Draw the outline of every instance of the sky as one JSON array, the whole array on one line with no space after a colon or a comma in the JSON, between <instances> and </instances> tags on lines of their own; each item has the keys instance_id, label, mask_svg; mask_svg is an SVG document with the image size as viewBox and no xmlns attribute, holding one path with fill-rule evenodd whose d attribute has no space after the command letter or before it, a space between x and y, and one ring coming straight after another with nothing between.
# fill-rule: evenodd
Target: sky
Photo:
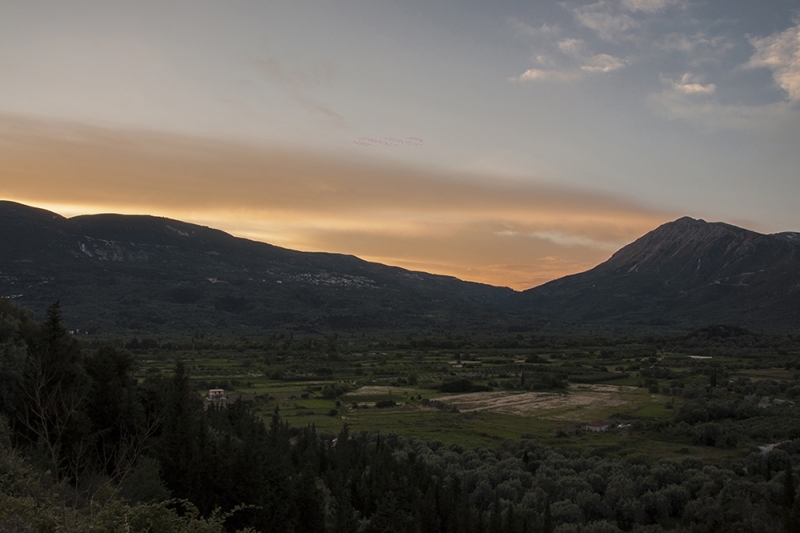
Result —
<instances>
[{"instance_id":1,"label":"sky","mask_svg":"<svg viewBox=\"0 0 800 533\"><path fill-rule=\"evenodd\" d=\"M800 0L619 0L542 2L454 0L60 1L0 2L0 198L34 205L68 216L106 212L149 214L181 219L293 249L351 254L373 261L521 289L594 267L621 247L663 223L685 216L732 223L763 233L800 230Z\"/></svg>"}]
</instances>

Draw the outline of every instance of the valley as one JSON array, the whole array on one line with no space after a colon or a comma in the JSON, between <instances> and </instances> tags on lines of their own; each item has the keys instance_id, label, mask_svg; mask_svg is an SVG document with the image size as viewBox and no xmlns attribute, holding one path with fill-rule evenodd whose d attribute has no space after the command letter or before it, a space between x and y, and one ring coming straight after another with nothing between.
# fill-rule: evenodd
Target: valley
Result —
<instances>
[{"instance_id":1,"label":"valley","mask_svg":"<svg viewBox=\"0 0 800 533\"><path fill-rule=\"evenodd\" d=\"M652 458L691 455L714 461L740 460L761 446L800 429L800 410L793 406L800 393L800 344L793 337L756 335L749 331L708 328L685 335L602 337L575 334L568 337L512 334L406 337L346 335L275 335L269 340L252 338L136 339L116 342L131 349L140 362L138 379L171 375L174 356L182 360L200 397L213 388L223 388L229 400L250 402L254 412L268 421L277 407L283 419L297 429L313 424L320 432L335 435L345 423L353 431L379 431L461 446L492 448L527 439L561 449L594 450L623 459L646 451ZM719 422L724 430L738 434L734 445L708 446L698 440L693 427L677 435L669 428L681 420L681 410L700 397L756 407L765 395L775 402L744 415L726 416ZM612 420L612 430L601 434L586 432L580 426L597 420ZM777 425L772 415L779 412L778 418L788 417Z\"/></svg>"}]
</instances>

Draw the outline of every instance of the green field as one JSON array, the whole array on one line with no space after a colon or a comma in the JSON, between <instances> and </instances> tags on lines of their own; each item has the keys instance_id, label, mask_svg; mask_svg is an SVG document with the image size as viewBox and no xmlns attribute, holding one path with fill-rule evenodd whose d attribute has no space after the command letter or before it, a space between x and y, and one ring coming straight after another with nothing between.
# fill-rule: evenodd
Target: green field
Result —
<instances>
[{"instance_id":1,"label":"green field","mask_svg":"<svg viewBox=\"0 0 800 533\"><path fill-rule=\"evenodd\" d=\"M282 418L296 428L313 425L319 432L336 435L346 423L351 431L374 430L466 447L498 448L510 441L530 440L554 447L573 450L593 450L622 457L691 455L725 461L750 453L755 445L765 443L771 436L737 436L736 446L706 446L690 433L675 434L676 421L685 403L698 396L736 402L756 395L791 401L797 376L798 350L741 347L727 340L693 345L678 338L607 340L588 337L529 337L436 339L411 346L406 340L352 336L337 338L335 352L330 337L316 339L309 337L271 343L254 339L208 343L211 348L176 352L154 349L138 353L140 382L158 376L169 376L176 356L184 361L201 397L210 388L224 388L229 400L250 401L253 411L267 420L278 409ZM613 430L600 434L581 430L581 424L598 420L612 420ZM479 392L460 390L446 393L444 384L462 380ZM782 421L784 432L800 422Z\"/></svg>"}]
</instances>

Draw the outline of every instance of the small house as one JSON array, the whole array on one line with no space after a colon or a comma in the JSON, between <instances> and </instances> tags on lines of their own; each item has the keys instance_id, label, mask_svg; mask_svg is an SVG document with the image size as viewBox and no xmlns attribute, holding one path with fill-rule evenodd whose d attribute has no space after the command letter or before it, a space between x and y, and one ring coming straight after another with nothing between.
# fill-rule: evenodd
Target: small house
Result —
<instances>
[{"instance_id":1,"label":"small house","mask_svg":"<svg viewBox=\"0 0 800 533\"><path fill-rule=\"evenodd\" d=\"M224 393L224 389L209 389L207 399L210 400L225 400L226 398Z\"/></svg>"}]
</instances>

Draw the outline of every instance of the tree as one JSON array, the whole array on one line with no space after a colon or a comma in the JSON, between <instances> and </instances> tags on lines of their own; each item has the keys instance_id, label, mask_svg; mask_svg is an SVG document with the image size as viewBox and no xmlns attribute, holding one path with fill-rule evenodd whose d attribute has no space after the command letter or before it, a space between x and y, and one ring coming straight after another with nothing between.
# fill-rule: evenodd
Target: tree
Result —
<instances>
[{"instance_id":1,"label":"tree","mask_svg":"<svg viewBox=\"0 0 800 533\"><path fill-rule=\"evenodd\" d=\"M27 347L25 340L26 331L36 327L31 313L18 307L5 298L0 298L0 411L13 415L17 409L18 397L26 363Z\"/></svg>"},{"instance_id":2,"label":"tree","mask_svg":"<svg viewBox=\"0 0 800 533\"><path fill-rule=\"evenodd\" d=\"M175 496L181 498L188 498L193 491L193 479L198 473L196 469L192 471L201 448L202 426L200 416L202 412L202 400L192 389L184 363L180 360L176 362L174 374L168 383L165 392L163 421L161 434L162 442L160 453L165 483Z\"/></svg>"},{"instance_id":3,"label":"tree","mask_svg":"<svg viewBox=\"0 0 800 533\"><path fill-rule=\"evenodd\" d=\"M91 379L91 386L86 404L86 411L92 422L95 455L101 468L119 482L133 469L159 424L159 416L153 414L148 418L141 400L141 391L132 375L134 360L132 354L106 343L86 359L84 366Z\"/></svg>"},{"instance_id":4,"label":"tree","mask_svg":"<svg viewBox=\"0 0 800 533\"><path fill-rule=\"evenodd\" d=\"M47 308L47 319L40 331L29 343L17 419L23 434L40 453L56 478L71 477L74 483L86 462L90 427L89 419L82 410L84 400L89 393L90 381L82 365L83 354L79 344L66 330L61 322L60 301Z\"/></svg>"}]
</instances>

